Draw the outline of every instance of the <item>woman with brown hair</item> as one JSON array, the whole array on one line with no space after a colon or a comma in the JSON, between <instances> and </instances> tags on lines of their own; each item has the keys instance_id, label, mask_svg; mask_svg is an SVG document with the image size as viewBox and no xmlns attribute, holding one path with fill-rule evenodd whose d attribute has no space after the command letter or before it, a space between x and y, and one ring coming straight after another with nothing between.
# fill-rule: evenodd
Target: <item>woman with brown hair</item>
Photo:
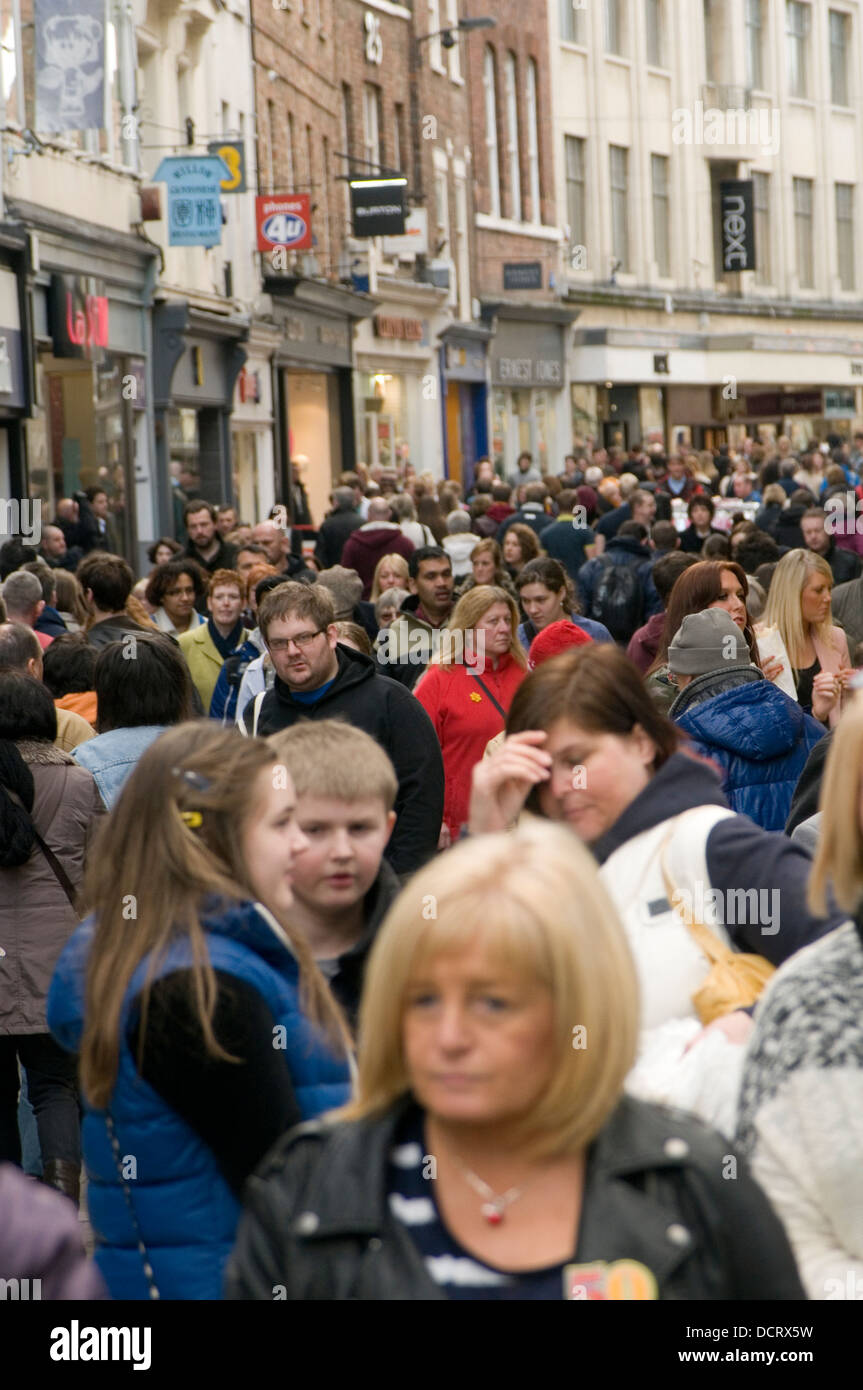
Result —
<instances>
[{"instance_id":1,"label":"woman with brown hair","mask_svg":"<svg viewBox=\"0 0 863 1390\"><path fill-rule=\"evenodd\" d=\"M526 655L517 637L518 611L514 600L501 588L480 584L459 600L442 634L439 649L413 691L433 723L443 755L445 782L442 846L458 838L467 820L471 769L483 755L487 742L501 732L510 703L526 672Z\"/></svg>"},{"instance_id":2,"label":"woman with brown hair","mask_svg":"<svg viewBox=\"0 0 863 1390\"><path fill-rule=\"evenodd\" d=\"M223 1267L233 1243L242 1185L278 1137L293 1125L348 1099L347 1038L340 1015L301 935L290 929L292 863L307 843L296 823L292 781L268 744L204 722L180 725L152 743L129 778L90 860L84 894L93 914L75 933L62 954L50 990L47 1021L58 1043L78 1054L85 1113L82 1130L90 1219L96 1234L97 1260L113 1298L220 1298Z\"/></svg>"},{"instance_id":3,"label":"woman with brown hair","mask_svg":"<svg viewBox=\"0 0 863 1390\"><path fill-rule=\"evenodd\" d=\"M442 545L443 540L447 533L444 514L440 505L434 495L425 494L417 497L416 502L416 509L417 521L421 526L430 530L437 545Z\"/></svg>"},{"instance_id":4,"label":"woman with brown hair","mask_svg":"<svg viewBox=\"0 0 863 1390\"><path fill-rule=\"evenodd\" d=\"M542 554L542 547L535 531L525 523L517 522L506 528L502 543L502 555L505 567L514 582L524 565Z\"/></svg>"},{"instance_id":5,"label":"woman with brown hair","mask_svg":"<svg viewBox=\"0 0 863 1390\"><path fill-rule=\"evenodd\" d=\"M655 658L645 677L649 694L661 711L666 714L678 693L677 687L669 680L667 658L668 648L685 616L712 608L724 608L744 633L753 665L758 666L769 680L776 680L783 670L782 662L775 658L760 659L754 628L746 607L749 585L747 576L739 565L730 561L700 561L683 572L673 586L666 608L666 620Z\"/></svg>"},{"instance_id":6,"label":"woman with brown hair","mask_svg":"<svg viewBox=\"0 0 863 1390\"><path fill-rule=\"evenodd\" d=\"M500 545L490 536L479 541L470 552L471 572L459 585L457 592L460 597L478 585L483 584L496 586L502 588L517 602L517 597L515 588L504 566Z\"/></svg>"},{"instance_id":7,"label":"woman with brown hair","mask_svg":"<svg viewBox=\"0 0 863 1390\"><path fill-rule=\"evenodd\" d=\"M506 723L507 736L500 748L474 768L469 820L471 833L495 832L513 823L523 808L562 823L590 847L602 867L600 872L626 926L640 976L645 1033L687 1022L690 1042L698 1033L698 1019L734 1043L743 1043L752 1026L744 1010L758 995L706 999L703 992L714 960L735 952L752 952L776 965L837 923L808 913L805 902L810 860L805 851L786 837L759 828L727 807L716 772L705 762L686 754L678 729L653 705L637 670L615 645L589 643L537 667L516 692ZM716 1079L710 1070L707 1087L686 1098L717 1124L721 1117L709 1107L723 1099L733 1110L734 1094L710 1094Z\"/></svg>"}]
</instances>

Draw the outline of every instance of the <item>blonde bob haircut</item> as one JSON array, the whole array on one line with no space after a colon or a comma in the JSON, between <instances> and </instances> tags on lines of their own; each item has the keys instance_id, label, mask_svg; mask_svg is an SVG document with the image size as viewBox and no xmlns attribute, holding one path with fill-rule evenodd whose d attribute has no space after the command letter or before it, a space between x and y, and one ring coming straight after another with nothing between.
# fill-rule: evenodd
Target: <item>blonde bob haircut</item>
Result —
<instances>
[{"instance_id":1,"label":"blonde bob haircut","mask_svg":"<svg viewBox=\"0 0 863 1390\"><path fill-rule=\"evenodd\" d=\"M833 576L829 565L824 558L809 550L795 549L790 551L779 560L773 573L765 609L760 623L778 627L793 665L797 667L807 635L802 613L801 597L803 589L813 574L820 574L832 588ZM832 620L829 613L823 624L811 625L816 636L827 645L831 643Z\"/></svg>"},{"instance_id":2,"label":"blonde bob haircut","mask_svg":"<svg viewBox=\"0 0 863 1390\"><path fill-rule=\"evenodd\" d=\"M359 1076L355 1099L336 1114L339 1119L355 1121L385 1113L412 1088L402 1049L405 1002L410 982L434 957L467 949L478 935L490 956L522 977L539 981L551 993L554 1017L554 1063L549 1084L512 1135L527 1155L539 1158L579 1152L597 1136L621 1097L624 1080L635 1061L639 1024L639 999L635 968L622 925L589 853L565 828L525 816L513 832L465 840L415 874L391 907L377 936L367 970L359 1020ZM583 1026L585 1046L576 1046L575 1029Z\"/></svg>"},{"instance_id":3,"label":"blonde bob haircut","mask_svg":"<svg viewBox=\"0 0 863 1390\"><path fill-rule=\"evenodd\" d=\"M809 882L808 900L813 911L822 916L828 910L827 893L831 889L838 906L850 914L856 910L863 895L863 835L860 822L860 796L863 773L863 694L857 694L848 703L837 726L826 761L819 799L821 819L817 851Z\"/></svg>"},{"instance_id":4,"label":"blonde bob haircut","mask_svg":"<svg viewBox=\"0 0 863 1390\"><path fill-rule=\"evenodd\" d=\"M388 568L396 572L401 580L398 586L408 590L409 570L408 562L405 557L393 551L381 557L375 568L370 597L372 603L377 601L382 592L381 576L384 568Z\"/></svg>"},{"instance_id":5,"label":"blonde bob haircut","mask_svg":"<svg viewBox=\"0 0 863 1390\"><path fill-rule=\"evenodd\" d=\"M527 670L527 656L518 637L519 614L515 601L507 591L495 585L475 585L459 599L444 629L445 634L462 634L462 641L442 639L439 649L433 658L433 663L446 666L456 664L463 660L465 645L463 639L464 634L472 632L491 607L499 603L505 604L510 614L510 639L509 654L521 669Z\"/></svg>"},{"instance_id":6,"label":"blonde bob haircut","mask_svg":"<svg viewBox=\"0 0 863 1390\"><path fill-rule=\"evenodd\" d=\"M362 800L381 799L386 813L393 809L398 789L398 783L393 765L382 747L364 731L335 719L316 722L304 721L270 736L268 740L279 762L289 773L298 797L317 796L351 803Z\"/></svg>"}]
</instances>

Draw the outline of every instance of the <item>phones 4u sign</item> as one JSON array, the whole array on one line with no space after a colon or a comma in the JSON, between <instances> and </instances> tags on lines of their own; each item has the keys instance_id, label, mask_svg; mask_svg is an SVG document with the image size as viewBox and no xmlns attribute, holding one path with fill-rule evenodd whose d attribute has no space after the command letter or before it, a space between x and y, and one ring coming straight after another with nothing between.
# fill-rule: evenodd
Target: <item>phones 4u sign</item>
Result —
<instances>
[{"instance_id":1,"label":"phones 4u sign","mask_svg":"<svg viewBox=\"0 0 863 1390\"><path fill-rule=\"evenodd\" d=\"M272 251L281 248L288 250L309 250L313 246L310 209L310 195L306 194L290 195L264 195L256 197L257 248L262 252Z\"/></svg>"}]
</instances>

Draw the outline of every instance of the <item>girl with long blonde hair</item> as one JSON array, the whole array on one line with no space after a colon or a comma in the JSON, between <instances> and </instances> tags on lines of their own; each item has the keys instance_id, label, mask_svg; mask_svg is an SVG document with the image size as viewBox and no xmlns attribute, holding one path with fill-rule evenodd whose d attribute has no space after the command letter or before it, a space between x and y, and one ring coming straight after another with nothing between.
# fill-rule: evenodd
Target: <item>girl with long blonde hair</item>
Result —
<instances>
[{"instance_id":1,"label":"girl with long blonde hair","mask_svg":"<svg viewBox=\"0 0 863 1390\"><path fill-rule=\"evenodd\" d=\"M825 559L811 550L794 549L783 556L774 570L763 619L763 626L777 628L789 655L799 703L803 709L832 728L838 723L844 690L853 673L845 633L832 623L830 598L833 582L832 570Z\"/></svg>"},{"instance_id":2,"label":"girl with long blonde hair","mask_svg":"<svg viewBox=\"0 0 863 1390\"><path fill-rule=\"evenodd\" d=\"M219 1298L222 1268L232 1245L241 1186L278 1137L296 1123L345 1100L350 1089L346 1027L300 934L290 929L292 863L307 843L294 818L295 795L290 778L270 745L204 722L180 725L161 736L140 758L95 846L83 892L93 915L75 932L58 963L48 999L48 1023L57 1041L80 1056L80 1078L85 1109L82 1136L89 1181L88 1210L97 1237L97 1260L113 1298Z\"/></svg>"}]
</instances>

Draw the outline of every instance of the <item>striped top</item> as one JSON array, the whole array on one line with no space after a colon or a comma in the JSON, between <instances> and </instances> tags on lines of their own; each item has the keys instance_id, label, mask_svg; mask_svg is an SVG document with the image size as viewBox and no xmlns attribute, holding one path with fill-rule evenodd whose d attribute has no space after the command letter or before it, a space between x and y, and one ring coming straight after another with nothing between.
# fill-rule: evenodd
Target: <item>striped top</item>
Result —
<instances>
[{"instance_id":1,"label":"striped top","mask_svg":"<svg viewBox=\"0 0 863 1390\"><path fill-rule=\"evenodd\" d=\"M448 1230L437 1205L432 1163L425 1142L422 1111L412 1106L400 1125L390 1152L387 1173L387 1194L391 1213L407 1230L415 1244L431 1278L448 1298L462 1300L560 1300L564 1297L564 1263L530 1271L508 1272L494 1267L466 1251Z\"/></svg>"}]
</instances>

